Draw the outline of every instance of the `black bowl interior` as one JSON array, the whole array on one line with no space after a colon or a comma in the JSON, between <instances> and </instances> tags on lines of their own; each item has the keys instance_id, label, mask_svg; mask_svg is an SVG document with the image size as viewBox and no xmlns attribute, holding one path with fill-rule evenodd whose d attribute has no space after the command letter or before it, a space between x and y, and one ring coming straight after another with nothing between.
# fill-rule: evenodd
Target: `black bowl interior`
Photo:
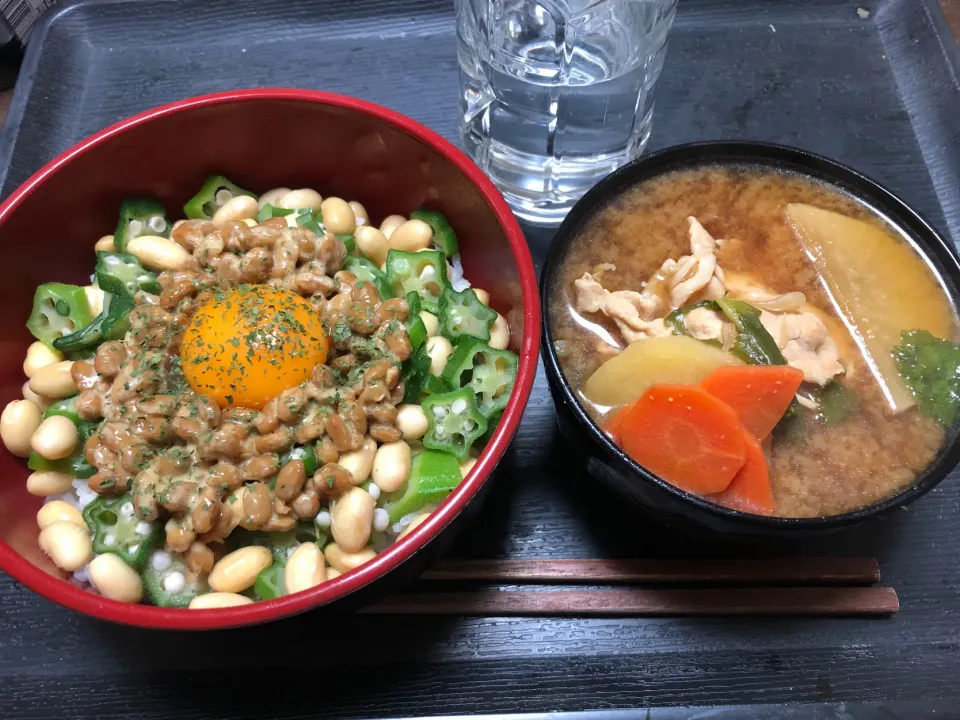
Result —
<instances>
[{"instance_id":1,"label":"black bowl interior","mask_svg":"<svg viewBox=\"0 0 960 720\"><path fill-rule=\"evenodd\" d=\"M643 182L673 171L696 169L719 165L748 167L792 172L831 186L872 210L902 230L916 250L926 258L956 308L960 308L960 263L955 248L923 218L892 193L855 170L818 155L790 147L754 142L707 142L676 146L639 158L616 171L592 188L574 207L558 231L542 271L540 285L543 309L543 360L558 402L575 417L577 429L587 436L589 447L598 448L603 460L630 468L635 483L651 483L686 504L694 514L705 515L713 526L743 529L750 533L785 532L795 535L837 529L906 505L936 486L960 461L960 433L957 423L949 430L943 447L934 462L909 486L890 498L848 513L815 518L785 518L761 516L728 509L679 489L638 465L606 436L582 407L564 375L552 344L552 297L565 257L583 227L622 193Z\"/></svg>"}]
</instances>

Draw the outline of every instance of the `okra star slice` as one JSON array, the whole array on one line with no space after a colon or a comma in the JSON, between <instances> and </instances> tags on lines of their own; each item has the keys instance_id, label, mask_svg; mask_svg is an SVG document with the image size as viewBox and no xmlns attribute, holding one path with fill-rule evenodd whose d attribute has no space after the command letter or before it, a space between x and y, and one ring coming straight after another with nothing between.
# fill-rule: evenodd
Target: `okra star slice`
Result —
<instances>
[{"instance_id":1,"label":"okra star slice","mask_svg":"<svg viewBox=\"0 0 960 720\"><path fill-rule=\"evenodd\" d=\"M160 521L148 522L140 520L136 515L132 496L129 492L116 498L99 497L84 508L83 517L93 534L93 550L96 554L111 553L116 555L133 568L139 570L155 548L162 542L163 531Z\"/></svg>"},{"instance_id":2,"label":"okra star slice","mask_svg":"<svg viewBox=\"0 0 960 720\"><path fill-rule=\"evenodd\" d=\"M84 328L94 320L84 288L79 286L60 283L47 283L39 286L35 293L32 312L27 322L27 329L40 341L51 347L54 340L74 333Z\"/></svg>"},{"instance_id":3,"label":"okra star slice","mask_svg":"<svg viewBox=\"0 0 960 720\"><path fill-rule=\"evenodd\" d=\"M488 342L490 338L490 330L497 318L497 312L481 303L473 289L468 288L459 293L447 285L439 301L440 314L439 319L440 333L455 345L466 339L473 338Z\"/></svg>"},{"instance_id":4,"label":"okra star slice","mask_svg":"<svg viewBox=\"0 0 960 720\"><path fill-rule=\"evenodd\" d=\"M125 250L130 240L142 236L154 236L169 237L171 226L165 215L165 208L157 199L150 197L132 197L122 200L118 222L114 235L114 245L121 252Z\"/></svg>"},{"instance_id":5,"label":"okra star slice","mask_svg":"<svg viewBox=\"0 0 960 720\"><path fill-rule=\"evenodd\" d=\"M428 429L422 440L423 445L428 448L449 453L462 462L468 458L469 452L475 441L486 433L488 425L487 420L478 408L472 390L466 388L458 391L430 396L424 399L421 405L428 421Z\"/></svg>"},{"instance_id":6,"label":"okra star slice","mask_svg":"<svg viewBox=\"0 0 960 720\"><path fill-rule=\"evenodd\" d=\"M156 274L144 268L137 257L131 254L123 253L98 252L95 273L98 286L105 292L115 295L126 295L132 299L139 290L154 294L160 294L161 290Z\"/></svg>"},{"instance_id":7,"label":"okra star slice","mask_svg":"<svg viewBox=\"0 0 960 720\"><path fill-rule=\"evenodd\" d=\"M244 196L256 197L256 195L238 186L223 176L216 175L208 178L198 193L185 204L184 211L187 218L211 220L219 208L234 197Z\"/></svg>"},{"instance_id":8,"label":"okra star slice","mask_svg":"<svg viewBox=\"0 0 960 720\"><path fill-rule=\"evenodd\" d=\"M436 251L407 252L391 250L387 254L386 265L387 279L393 289L396 296L405 296L410 292L415 292L419 295L423 309L434 314L439 314L439 300L447 284L446 263L442 252Z\"/></svg>"},{"instance_id":9,"label":"okra star slice","mask_svg":"<svg viewBox=\"0 0 960 720\"><path fill-rule=\"evenodd\" d=\"M449 359L441 375L442 379L454 388L468 388L475 394L477 406L487 419L506 408L518 371L518 357L510 351L495 349L480 341L468 339L460 343Z\"/></svg>"},{"instance_id":10,"label":"okra star slice","mask_svg":"<svg viewBox=\"0 0 960 720\"><path fill-rule=\"evenodd\" d=\"M205 594L210 590L204 575L190 577L181 555L163 550L158 550L150 555L145 564L142 576L146 593L150 600L158 607L177 608L187 608L192 600L199 595Z\"/></svg>"},{"instance_id":11,"label":"okra star slice","mask_svg":"<svg viewBox=\"0 0 960 720\"><path fill-rule=\"evenodd\" d=\"M432 243L448 257L455 255L458 251L458 242L456 234L449 222L443 214L437 211L419 210L410 213L410 219L418 219L428 224L433 232Z\"/></svg>"}]
</instances>

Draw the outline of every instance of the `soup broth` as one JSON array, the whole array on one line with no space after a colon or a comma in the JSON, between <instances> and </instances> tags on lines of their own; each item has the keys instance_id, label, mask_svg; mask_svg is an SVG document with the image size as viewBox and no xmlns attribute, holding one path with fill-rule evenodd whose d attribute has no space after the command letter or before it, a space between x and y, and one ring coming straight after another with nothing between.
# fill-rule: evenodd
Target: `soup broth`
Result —
<instances>
[{"instance_id":1,"label":"soup broth","mask_svg":"<svg viewBox=\"0 0 960 720\"><path fill-rule=\"evenodd\" d=\"M822 387L835 381L856 395L855 406L841 422L827 424L821 407L809 402L790 407L803 418L801 432L784 432L784 423L763 443L773 500L769 514L785 517L814 517L840 514L873 504L909 486L934 459L945 441L944 425L913 406L894 411L863 347L837 304L838 300L796 228L787 218L787 206L798 203L859 220L896 238L901 248L909 246L899 233L867 208L838 191L793 174L730 166L678 172L648 181L622 194L587 223L569 250L551 296L553 338L563 372L591 416L604 428L624 405L592 403L584 392L584 385L597 369L637 339L604 313L578 310L578 282L587 272L609 292L651 289L665 260L691 255L690 216L694 216L717 242L715 276L723 286L709 296L707 288L683 301L689 304L705 297L734 296L735 279L745 274L777 296L802 292L806 310L819 318L833 340L843 369ZM955 342L957 331L952 302L928 268L916 270L929 276L927 284L938 290L917 312L943 318L939 336ZM892 298L911 289L899 287L895 273L859 286L864 303L876 289ZM709 342L729 350L731 338L724 333ZM660 319L674 307L665 293L665 308L653 315ZM802 385L820 391L816 381ZM655 333L665 334L658 318ZM815 377L807 367L804 380Z\"/></svg>"}]
</instances>

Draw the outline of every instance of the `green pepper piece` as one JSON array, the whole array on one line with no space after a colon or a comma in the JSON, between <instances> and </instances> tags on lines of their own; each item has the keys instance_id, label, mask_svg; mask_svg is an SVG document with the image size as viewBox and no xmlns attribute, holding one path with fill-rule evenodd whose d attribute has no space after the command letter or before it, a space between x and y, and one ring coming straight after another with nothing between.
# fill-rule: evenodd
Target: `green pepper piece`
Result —
<instances>
[{"instance_id":1,"label":"green pepper piece","mask_svg":"<svg viewBox=\"0 0 960 720\"><path fill-rule=\"evenodd\" d=\"M349 255L343 265L343 270L351 272L362 282L372 282L383 300L394 298L394 292L393 288L387 280L386 275L375 266L373 262L364 257Z\"/></svg>"},{"instance_id":2,"label":"green pepper piece","mask_svg":"<svg viewBox=\"0 0 960 720\"><path fill-rule=\"evenodd\" d=\"M76 333L54 340L53 345L55 349L71 353L86 351L96 347L105 339L114 340L123 338L129 326L129 315L134 306L133 299L125 295L115 295L106 294L104 302L104 310L87 326Z\"/></svg>"},{"instance_id":3,"label":"green pepper piece","mask_svg":"<svg viewBox=\"0 0 960 720\"><path fill-rule=\"evenodd\" d=\"M692 311L699 308L704 308L718 312L722 312L719 305L715 301L709 300L704 300L693 304L679 308L667 315L664 321L666 326L670 328L675 334L680 335L691 336L686 326L685 321L686 316ZM719 341L713 340L711 341L703 341L712 344L720 345Z\"/></svg>"},{"instance_id":4,"label":"green pepper piece","mask_svg":"<svg viewBox=\"0 0 960 720\"><path fill-rule=\"evenodd\" d=\"M319 235L323 233L321 226L322 220L322 215L317 211L315 212L309 208L303 208L293 209L276 207L270 204L266 204L259 210L257 218L258 222L261 223L269 219L277 217L286 217L294 214L294 221L297 226L305 227L310 230L315 234Z\"/></svg>"},{"instance_id":5,"label":"green pepper piece","mask_svg":"<svg viewBox=\"0 0 960 720\"><path fill-rule=\"evenodd\" d=\"M468 458L470 449L475 441L486 433L489 424L478 407L472 389L465 388L457 391L427 397L421 404L428 421L428 429L421 441L425 447L450 453L462 463Z\"/></svg>"},{"instance_id":6,"label":"green pepper piece","mask_svg":"<svg viewBox=\"0 0 960 720\"><path fill-rule=\"evenodd\" d=\"M421 399L421 393L424 383L429 375L429 370L432 360L426 352L425 345L421 345L402 365L401 376L405 388L403 403L419 404Z\"/></svg>"},{"instance_id":7,"label":"green pepper piece","mask_svg":"<svg viewBox=\"0 0 960 720\"><path fill-rule=\"evenodd\" d=\"M347 250L348 254L354 254L356 251L356 243L354 235L350 234L338 234L337 236L344 244Z\"/></svg>"},{"instance_id":8,"label":"green pepper piece","mask_svg":"<svg viewBox=\"0 0 960 720\"><path fill-rule=\"evenodd\" d=\"M295 209L281 208L268 203L259 209L257 220L259 224L269 219L276 217L285 217L297 211Z\"/></svg>"},{"instance_id":9,"label":"green pepper piece","mask_svg":"<svg viewBox=\"0 0 960 720\"><path fill-rule=\"evenodd\" d=\"M306 475L309 479L319 468L319 464L314 445L309 443L308 445L296 445L280 457L280 466L282 467L287 464L290 460L297 459L302 460L304 464Z\"/></svg>"},{"instance_id":10,"label":"green pepper piece","mask_svg":"<svg viewBox=\"0 0 960 720\"><path fill-rule=\"evenodd\" d=\"M926 330L915 329L901 332L901 343L893 348L892 353L898 371L908 388L917 400L917 406L921 413L937 420L946 427L953 425L960 407L960 346L935 336Z\"/></svg>"},{"instance_id":11,"label":"green pepper piece","mask_svg":"<svg viewBox=\"0 0 960 720\"><path fill-rule=\"evenodd\" d=\"M439 302L439 320L440 334L450 340L455 346L464 339L475 338L487 343L490 339L490 330L497 318L497 312L483 304L471 288L458 292L448 285L444 290Z\"/></svg>"},{"instance_id":12,"label":"green pepper piece","mask_svg":"<svg viewBox=\"0 0 960 720\"><path fill-rule=\"evenodd\" d=\"M87 479L91 477L96 473L97 469L89 463L85 455L85 446L87 441L99 427L98 423L81 421L78 426L78 442L75 451L68 457L70 464L70 468L69 472L75 477L79 479Z\"/></svg>"},{"instance_id":13,"label":"green pepper piece","mask_svg":"<svg viewBox=\"0 0 960 720\"><path fill-rule=\"evenodd\" d=\"M407 332L412 351L418 350L424 344L427 339L427 329L422 319L418 316L414 316L408 319Z\"/></svg>"},{"instance_id":14,"label":"green pepper piece","mask_svg":"<svg viewBox=\"0 0 960 720\"><path fill-rule=\"evenodd\" d=\"M299 209L295 218L296 225L306 228L317 235L322 235L324 232L321 226L322 218L320 211L313 212L309 209Z\"/></svg>"},{"instance_id":15,"label":"green pepper piece","mask_svg":"<svg viewBox=\"0 0 960 720\"><path fill-rule=\"evenodd\" d=\"M418 219L428 224L433 232L432 243L448 257L458 253L458 243L456 234L446 217L438 211L421 210L410 213L410 219Z\"/></svg>"},{"instance_id":16,"label":"green pepper piece","mask_svg":"<svg viewBox=\"0 0 960 720\"><path fill-rule=\"evenodd\" d=\"M412 352L416 352L423 344L427 339L427 330L425 324L420 316L421 308L420 296L415 292L409 292L405 297L409 308L408 315L405 325L410 343Z\"/></svg>"},{"instance_id":17,"label":"green pepper piece","mask_svg":"<svg viewBox=\"0 0 960 720\"><path fill-rule=\"evenodd\" d=\"M435 314L439 314L439 300L447 284L446 263L442 253L438 251L407 252L391 250L387 254L386 267L387 278L394 291L396 296L405 296L410 292L415 292L419 295L423 309Z\"/></svg>"},{"instance_id":18,"label":"green pepper piece","mask_svg":"<svg viewBox=\"0 0 960 720\"><path fill-rule=\"evenodd\" d=\"M82 515L93 534L93 550L96 554L111 553L116 555L133 568L140 570L151 553L163 540L163 530L161 521L147 522L142 521L136 516L132 493L128 492L118 497L110 498L103 496L99 497L84 508Z\"/></svg>"},{"instance_id":19,"label":"green pepper piece","mask_svg":"<svg viewBox=\"0 0 960 720\"><path fill-rule=\"evenodd\" d=\"M408 324L415 317L419 317L419 313L423 310L420 296L417 292L411 291L404 296L409 306L409 311Z\"/></svg>"},{"instance_id":20,"label":"green pepper piece","mask_svg":"<svg viewBox=\"0 0 960 720\"><path fill-rule=\"evenodd\" d=\"M256 195L241 188L223 176L215 175L208 178L195 196L188 201L184 207L184 212L187 218L211 220L219 208L231 199L238 196L244 196L256 197Z\"/></svg>"},{"instance_id":21,"label":"green pepper piece","mask_svg":"<svg viewBox=\"0 0 960 720\"><path fill-rule=\"evenodd\" d=\"M76 410L77 395L71 397L55 401L44 412L42 417L45 419L54 416L64 416L71 420L75 425L80 426L81 420Z\"/></svg>"},{"instance_id":22,"label":"green pepper piece","mask_svg":"<svg viewBox=\"0 0 960 720\"><path fill-rule=\"evenodd\" d=\"M760 321L760 310L743 301L724 296L716 300L717 305L735 326L738 332L737 339L731 351L735 355L747 363L761 365L786 365L786 361L773 338Z\"/></svg>"},{"instance_id":23,"label":"green pepper piece","mask_svg":"<svg viewBox=\"0 0 960 720\"><path fill-rule=\"evenodd\" d=\"M27 462L28 469L35 471L46 471L69 472L70 468L70 464L67 458L56 460L49 460L40 455L36 451L32 451L28 457Z\"/></svg>"},{"instance_id":24,"label":"green pepper piece","mask_svg":"<svg viewBox=\"0 0 960 720\"><path fill-rule=\"evenodd\" d=\"M87 326L94 320L84 289L80 286L58 283L47 283L39 286L35 293L32 312L27 322L27 329L40 341L51 347L54 340L73 333Z\"/></svg>"},{"instance_id":25,"label":"green pepper piece","mask_svg":"<svg viewBox=\"0 0 960 720\"><path fill-rule=\"evenodd\" d=\"M418 512L429 506L441 503L461 481L462 477L457 459L447 452L426 450L414 456L408 481L403 489L385 495L384 509L387 511L391 525L402 518Z\"/></svg>"},{"instance_id":26,"label":"green pepper piece","mask_svg":"<svg viewBox=\"0 0 960 720\"><path fill-rule=\"evenodd\" d=\"M518 357L508 350L497 350L478 340L468 340L460 343L448 360L440 377L453 388L470 388L475 395L478 407L485 417L490 418L505 408L513 388L518 369Z\"/></svg>"},{"instance_id":27,"label":"green pepper piece","mask_svg":"<svg viewBox=\"0 0 960 720\"><path fill-rule=\"evenodd\" d=\"M253 588L259 600L271 600L282 596L286 594L285 582L285 566L275 562L259 573L255 581Z\"/></svg>"},{"instance_id":28,"label":"green pepper piece","mask_svg":"<svg viewBox=\"0 0 960 720\"><path fill-rule=\"evenodd\" d=\"M88 463L82 455L72 455L62 459L54 460L49 460L32 451L29 456L27 464L29 469L36 471L50 471L70 474L79 479L87 479L96 473L96 469Z\"/></svg>"},{"instance_id":29,"label":"green pepper piece","mask_svg":"<svg viewBox=\"0 0 960 720\"><path fill-rule=\"evenodd\" d=\"M94 348L102 342L102 322L108 313L104 309L90 324L74 333L55 339L53 343L53 348L65 352L80 352Z\"/></svg>"},{"instance_id":30,"label":"green pepper piece","mask_svg":"<svg viewBox=\"0 0 960 720\"><path fill-rule=\"evenodd\" d=\"M104 340L118 340L124 337L130 325L129 316L134 307L133 299L124 295L110 297L109 306L104 310L105 315L102 321L101 330Z\"/></svg>"},{"instance_id":31,"label":"green pepper piece","mask_svg":"<svg viewBox=\"0 0 960 720\"><path fill-rule=\"evenodd\" d=\"M439 377L433 375L428 372L425 377L421 386L421 398L433 395L443 394L454 390L446 382Z\"/></svg>"},{"instance_id":32,"label":"green pepper piece","mask_svg":"<svg viewBox=\"0 0 960 720\"><path fill-rule=\"evenodd\" d=\"M156 198L148 197L132 197L124 199L121 204L118 223L114 235L114 245L121 253L125 250L130 240L145 235L169 237L171 230L171 225L165 215L165 208Z\"/></svg>"},{"instance_id":33,"label":"green pepper piece","mask_svg":"<svg viewBox=\"0 0 960 720\"><path fill-rule=\"evenodd\" d=\"M137 257L131 254L123 253L98 252L95 273L98 286L107 293L115 295L124 295L133 298L139 290L158 295L161 291L157 274L144 268Z\"/></svg>"},{"instance_id":34,"label":"green pepper piece","mask_svg":"<svg viewBox=\"0 0 960 720\"><path fill-rule=\"evenodd\" d=\"M48 460L34 451L30 453L27 463L29 469L36 471L52 471L68 473L79 479L86 479L95 474L96 468L89 464L85 458L84 447L88 439L97 429L98 423L71 418L77 426L78 436L78 441L74 452L67 457L55 460Z\"/></svg>"},{"instance_id":35,"label":"green pepper piece","mask_svg":"<svg viewBox=\"0 0 960 720\"><path fill-rule=\"evenodd\" d=\"M210 591L205 576L199 576L191 582L183 559L181 555L163 550L157 550L150 555L141 574L147 596L155 606L171 608L187 608L194 598Z\"/></svg>"}]
</instances>

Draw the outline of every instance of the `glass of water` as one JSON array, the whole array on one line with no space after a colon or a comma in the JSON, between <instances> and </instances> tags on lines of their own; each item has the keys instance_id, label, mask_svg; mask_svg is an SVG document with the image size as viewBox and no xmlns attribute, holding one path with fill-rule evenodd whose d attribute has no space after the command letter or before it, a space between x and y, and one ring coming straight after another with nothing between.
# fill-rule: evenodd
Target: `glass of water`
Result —
<instances>
[{"instance_id":1,"label":"glass of water","mask_svg":"<svg viewBox=\"0 0 960 720\"><path fill-rule=\"evenodd\" d=\"M652 91L663 64L667 36L675 14L677 0L456 0L460 81L460 127L465 150L501 190L519 218L539 225L558 224L581 195L607 174L641 153L650 135L653 109Z\"/></svg>"}]
</instances>

